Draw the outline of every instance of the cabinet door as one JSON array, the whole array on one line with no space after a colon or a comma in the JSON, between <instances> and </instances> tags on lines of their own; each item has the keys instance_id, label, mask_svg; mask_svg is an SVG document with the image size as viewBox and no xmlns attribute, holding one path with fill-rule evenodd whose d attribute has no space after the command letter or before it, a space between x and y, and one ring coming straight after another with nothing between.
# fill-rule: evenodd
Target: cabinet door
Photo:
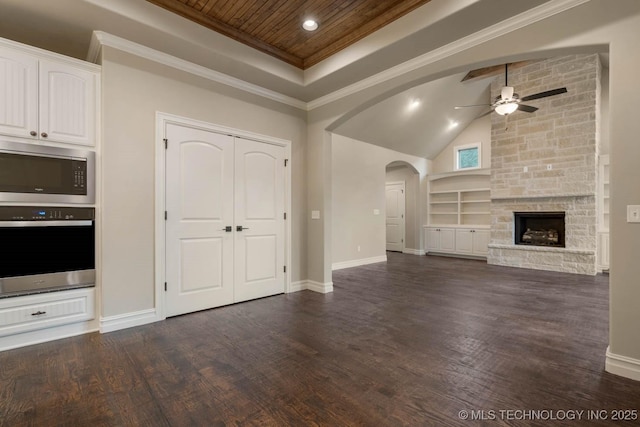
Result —
<instances>
[{"instance_id":1,"label":"cabinet door","mask_svg":"<svg viewBox=\"0 0 640 427\"><path fill-rule=\"evenodd\" d=\"M471 254L473 249L473 233L471 229L457 229L455 236L455 244L456 252L462 253L466 253Z\"/></svg>"},{"instance_id":2,"label":"cabinet door","mask_svg":"<svg viewBox=\"0 0 640 427\"><path fill-rule=\"evenodd\" d=\"M96 75L91 72L79 69L69 65L40 60L39 129L41 139L85 145L95 145L95 125Z\"/></svg>"},{"instance_id":3,"label":"cabinet door","mask_svg":"<svg viewBox=\"0 0 640 427\"><path fill-rule=\"evenodd\" d=\"M425 235L426 245L427 251L436 251L440 249L440 230L433 228L426 228L425 231Z\"/></svg>"},{"instance_id":4,"label":"cabinet door","mask_svg":"<svg viewBox=\"0 0 640 427\"><path fill-rule=\"evenodd\" d=\"M488 245L490 241L490 230L475 230L473 234L473 246L472 251L474 255L479 255L484 256L488 255Z\"/></svg>"},{"instance_id":5,"label":"cabinet door","mask_svg":"<svg viewBox=\"0 0 640 427\"><path fill-rule=\"evenodd\" d=\"M37 135L38 127L37 105L38 99L38 62L35 57L5 48L0 47L0 133L15 136L29 138L35 138L31 133Z\"/></svg>"},{"instance_id":6,"label":"cabinet door","mask_svg":"<svg viewBox=\"0 0 640 427\"><path fill-rule=\"evenodd\" d=\"M456 249L456 230L454 229L442 228L440 232L440 249L444 252L454 252Z\"/></svg>"}]
</instances>

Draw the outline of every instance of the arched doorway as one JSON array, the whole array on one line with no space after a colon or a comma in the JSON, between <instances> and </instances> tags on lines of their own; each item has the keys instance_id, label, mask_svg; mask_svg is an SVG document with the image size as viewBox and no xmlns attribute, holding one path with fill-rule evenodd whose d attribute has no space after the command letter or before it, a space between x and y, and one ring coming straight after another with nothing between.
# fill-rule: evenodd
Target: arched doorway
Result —
<instances>
[{"instance_id":1,"label":"arched doorway","mask_svg":"<svg viewBox=\"0 0 640 427\"><path fill-rule=\"evenodd\" d=\"M419 173L410 163L402 161L394 161L385 166L385 220L386 250L407 253L417 254L421 253L420 246L420 232L419 193L420 184Z\"/></svg>"}]
</instances>

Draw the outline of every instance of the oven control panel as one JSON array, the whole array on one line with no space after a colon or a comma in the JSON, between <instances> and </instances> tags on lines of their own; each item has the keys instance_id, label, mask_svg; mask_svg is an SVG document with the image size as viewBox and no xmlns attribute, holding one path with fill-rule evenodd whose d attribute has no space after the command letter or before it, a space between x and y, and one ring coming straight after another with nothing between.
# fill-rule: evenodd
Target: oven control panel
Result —
<instances>
[{"instance_id":1,"label":"oven control panel","mask_svg":"<svg viewBox=\"0 0 640 427\"><path fill-rule=\"evenodd\" d=\"M87 220L95 220L95 209L82 207L51 207L29 206L0 206L0 221L64 221Z\"/></svg>"}]
</instances>

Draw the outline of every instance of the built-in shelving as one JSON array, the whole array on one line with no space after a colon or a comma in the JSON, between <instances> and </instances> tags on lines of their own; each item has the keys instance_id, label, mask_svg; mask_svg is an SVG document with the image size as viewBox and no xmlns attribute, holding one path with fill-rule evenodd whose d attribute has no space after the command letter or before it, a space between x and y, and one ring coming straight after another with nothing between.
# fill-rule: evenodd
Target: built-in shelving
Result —
<instances>
[{"instance_id":1,"label":"built-in shelving","mask_svg":"<svg viewBox=\"0 0 640 427\"><path fill-rule=\"evenodd\" d=\"M598 181L598 194L597 198L598 202L598 269L602 271L609 269L609 234L610 212L610 186L609 155L603 155L599 158Z\"/></svg>"},{"instance_id":2,"label":"built-in shelving","mask_svg":"<svg viewBox=\"0 0 640 427\"><path fill-rule=\"evenodd\" d=\"M429 184L428 221L429 225L442 226L467 226L488 227L490 222L490 205L491 201L489 183L490 171L486 169L476 169L478 170L429 175Z\"/></svg>"}]
</instances>

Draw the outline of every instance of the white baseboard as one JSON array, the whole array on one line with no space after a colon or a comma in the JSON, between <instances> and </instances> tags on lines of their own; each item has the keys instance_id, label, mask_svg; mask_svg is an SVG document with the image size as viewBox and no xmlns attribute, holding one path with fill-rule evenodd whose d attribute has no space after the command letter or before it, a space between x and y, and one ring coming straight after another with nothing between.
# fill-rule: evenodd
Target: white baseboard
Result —
<instances>
[{"instance_id":1,"label":"white baseboard","mask_svg":"<svg viewBox=\"0 0 640 427\"><path fill-rule=\"evenodd\" d=\"M333 282L323 283L317 282L309 280L304 280L302 281L292 282L288 293L299 292L297 291L308 290L320 293L328 293L333 292Z\"/></svg>"},{"instance_id":2,"label":"white baseboard","mask_svg":"<svg viewBox=\"0 0 640 427\"><path fill-rule=\"evenodd\" d=\"M322 283L309 280L306 283L306 289L312 291L325 294L333 292L333 282Z\"/></svg>"},{"instance_id":3,"label":"white baseboard","mask_svg":"<svg viewBox=\"0 0 640 427\"><path fill-rule=\"evenodd\" d=\"M304 280L306 281L301 281L291 282L289 289L287 293L299 292L300 291L308 289L307 287L307 283L308 281Z\"/></svg>"},{"instance_id":4,"label":"white baseboard","mask_svg":"<svg viewBox=\"0 0 640 427\"><path fill-rule=\"evenodd\" d=\"M158 316L156 309L149 309L141 311L106 317L102 317L100 321L100 333L106 333L128 328L143 325L161 320Z\"/></svg>"},{"instance_id":5,"label":"white baseboard","mask_svg":"<svg viewBox=\"0 0 640 427\"><path fill-rule=\"evenodd\" d=\"M332 270L337 270L365 265L374 263L385 262L387 261L387 257L385 253L385 255L374 257L353 260L334 263L332 265Z\"/></svg>"},{"instance_id":6,"label":"white baseboard","mask_svg":"<svg viewBox=\"0 0 640 427\"><path fill-rule=\"evenodd\" d=\"M640 360L612 353L608 346L606 353L605 370L610 373L635 380L640 382Z\"/></svg>"},{"instance_id":7,"label":"white baseboard","mask_svg":"<svg viewBox=\"0 0 640 427\"><path fill-rule=\"evenodd\" d=\"M51 341L75 336L98 331L97 322L93 321L88 321L47 328L13 335L5 336L0 338L0 351L8 350Z\"/></svg>"},{"instance_id":8,"label":"white baseboard","mask_svg":"<svg viewBox=\"0 0 640 427\"><path fill-rule=\"evenodd\" d=\"M404 254L410 254L414 255L423 256L426 254L424 250L415 249L409 248L405 248L403 251Z\"/></svg>"}]
</instances>

